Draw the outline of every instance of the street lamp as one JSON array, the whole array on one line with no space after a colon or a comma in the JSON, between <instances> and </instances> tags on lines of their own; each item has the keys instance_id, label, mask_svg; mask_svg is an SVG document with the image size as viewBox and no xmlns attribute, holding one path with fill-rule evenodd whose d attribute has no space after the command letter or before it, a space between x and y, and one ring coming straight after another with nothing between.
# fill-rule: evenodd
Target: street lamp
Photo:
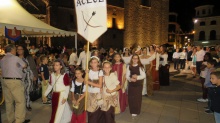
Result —
<instances>
[{"instance_id":1,"label":"street lamp","mask_svg":"<svg viewBox=\"0 0 220 123\"><path fill-rule=\"evenodd\" d=\"M198 21L198 19L196 19L195 18L194 23L197 23Z\"/></svg>"}]
</instances>

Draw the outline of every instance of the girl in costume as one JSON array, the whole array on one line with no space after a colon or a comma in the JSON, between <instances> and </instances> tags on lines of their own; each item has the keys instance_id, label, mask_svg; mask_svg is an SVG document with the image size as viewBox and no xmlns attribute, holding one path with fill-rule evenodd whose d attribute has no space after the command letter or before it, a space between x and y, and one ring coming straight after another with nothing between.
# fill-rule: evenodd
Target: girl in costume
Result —
<instances>
[{"instance_id":1,"label":"girl in costume","mask_svg":"<svg viewBox=\"0 0 220 123\"><path fill-rule=\"evenodd\" d=\"M127 96L126 91L125 91L127 87L126 74L126 64L124 64L124 62L120 54L116 53L114 56L114 58L112 62L113 66L112 64L112 69L115 73L116 72L118 79L120 83L121 89L119 91L119 97L120 107L118 106L116 106L120 108L120 109L118 112L116 108L116 113L124 112L127 106Z\"/></svg>"},{"instance_id":2,"label":"girl in costume","mask_svg":"<svg viewBox=\"0 0 220 123\"><path fill-rule=\"evenodd\" d=\"M84 99L85 95L84 92L85 92L84 75L85 73L83 69L81 68L76 68L75 73L74 71L75 75L75 79L72 82L72 86L71 90L72 94L73 112L72 116L71 123L86 123L86 119L85 104L85 97Z\"/></svg>"},{"instance_id":3,"label":"girl in costume","mask_svg":"<svg viewBox=\"0 0 220 123\"><path fill-rule=\"evenodd\" d=\"M143 81L146 76L143 65L141 64L139 56L136 54L132 56L130 64L127 69L126 76L127 80L129 81L128 88L128 101L130 112L132 115L132 117L134 117L140 114L141 107L142 101L142 95Z\"/></svg>"},{"instance_id":4,"label":"girl in costume","mask_svg":"<svg viewBox=\"0 0 220 123\"><path fill-rule=\"evenodd\" d=\"M53 73L50 75L49 84L45 93L44 94L43 98L43 102L47 102L47 98L46 97L50 92L53 88L52 97L52 113L50 121L50 123L65 123L70 122L72 113L68 103L67 100L70 88L70 84L68 75L69 74L65 73L65 66L61 60L55 60L54 62Z\"/></svg>"},{"instance_id":5,"label":"girl in costume","mask_svg":"<svg viewBox=\"0 0 220 123\"><path fill-rule=\"evenodd\" d=\"M92 56L89 62L89 68L90 70L88 71L89 76L89 80L85 81L87 82L89 87L88 88L88 100L87 105L88 119L88 123L103 123L103 113L100 108L103 103L101 91L100 90L102 89L103 77L103 72L104 71L100 70L99 64L99 58L95 56Z\"/></svg>"},{"instance_id":6,"label":"girl in costume","mask_svg":"<svg viewBox=\"0 0 220 123\"><path fill-rule=\"evenodd\" d=\"M116 73L111 72L112 68L112 67L111 63L107 61L103 63L104 76L103 81L103 104L101 108L102 112L103 110L104 122L102 123L115 123L115 107L119 105L118 98L118 94L117 92L120 88L120 83L116 74Z\"/></svg>"}]
</instances>

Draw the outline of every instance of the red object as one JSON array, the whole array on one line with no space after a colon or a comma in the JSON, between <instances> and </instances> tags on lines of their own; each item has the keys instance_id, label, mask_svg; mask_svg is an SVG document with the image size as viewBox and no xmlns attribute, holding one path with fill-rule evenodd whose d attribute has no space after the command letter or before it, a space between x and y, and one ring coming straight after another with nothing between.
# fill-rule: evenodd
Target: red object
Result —
<instances>
[{"instance_id":1,"label":"red object","mask_svg":"<svg viewBox=\"0 0 220 123\"><path fill-rule=\"evenodd\" d=\"M65 74L63 79L64 83L65 86L69 86L70 84L70 80L68 74Z\"/></svg>"},{"instance_id":2,"label":"red object","mask_svg":"<svg viewBox=\"0 0 220 123\"><path fill-rule=\"evenodd\" d=\"M127 99L127 94L122 92L121 88L118 92L119 92L119 98L120 108L121 112L124 112L128 104ZM125 64L122 63L120 64L115 64L112 66L112 70L117 72L118 78L119 82L120 80L120 86L122 83L122 78L123 74L122 76L123 70L123 65Z\"/></svg>"},{"instance_id":3,"label":"red object","mask_svg":"<svg viewBox=\"0 0 220 123\"><path fill-rule=\"evenodd\" d=\"M60 93L58 92L53 92L52 99L52 113L50 121L50 123L54 123L55 119L58 106L59 102Z\"/></svg>"},{"instance_id":4,"label":"red object","mask_svg":"<svg viewBox=\"0 0 220 123\"><path fill-rule=\"evenodd\" d=\"M85 110L82 114L78 115L74 114L75 113L72 114L71 123L86 123L86 112Z\"/></svg>"},{"instance_id":5,"label":"red object","mask_svg":"<svg viewBox=\"0 0 220 123\"><path fill-rule=\"evenodd\" d=\"M21 37L21 31L16 29L16 27L13 28L15 29L7 29L5 26L5 37L6 37L11 40L16 41L20 39Z\"/></svg>"},{"instance_id":6,"label":"red object","mask_svg":"<svg viewBox=\"0 0 220 123\"><path fill-rule=\"evenodd\" d=\"M156 59L155 59L151 62L153 63L152 72L153 88L153 90L159 90L160 88L159 77L159 73L156 69Z\"/></svg>"}]
</instances>

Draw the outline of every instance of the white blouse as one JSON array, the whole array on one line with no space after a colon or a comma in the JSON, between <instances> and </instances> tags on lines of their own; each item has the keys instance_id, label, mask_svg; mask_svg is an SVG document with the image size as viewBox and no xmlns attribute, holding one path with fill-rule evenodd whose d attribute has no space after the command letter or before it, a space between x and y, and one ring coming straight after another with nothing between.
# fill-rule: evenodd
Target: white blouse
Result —
<instances>
[{"instance_id":1,"label":"white blouse","mask_svg":"<svg viewBox=\"0 0 220 123\"><path fill-rule=\"evenodd\" d=\"M159 58L163 58L163 61L160 61L160 63L163 67L164 66L169 63L167 61L168 58L168 54L164 54L159 56L161 57Z\"/></svg>"},{"instance_id":2,"label":"white blouse","mask_svg":"<svg viewBox=\"0 0 220 123\"><path fill-rule=\"evenodd\" d=\"M76 80L74 85L74 81L72 81L72 88L69 90L72 92L76 91L75 90L75 83L77 86L81 86L83 83L81 82L77 82ZM86 86L84 83L83 89L82 91L85 92Z\"/></svg>"},{"instance_id":3,"label":"white blouse","mask_svg":"<svg viewBox=\"0 0 220 123\"><path fill-rule=\"evenodd\" d=\"M144 69L143 70L140 66L139 71L140 71L140 75L137 76L137 80L142 80L146 78L146 75ZM130 82L131 82L130 77L130 70L128 65L126 73L126 79ZM138 65L134 65L132 66L136 66Z\"/></svg>"},{"instance_id":4,"label":"white blouse","mask_svg":"<svg viewBox=\"0 0 220 123\"><path fill-rule=\"evenodd\" d=\"M89 79L94 80L98 80L100 79L98 78L103 76L103 71L102 70L98 71L89 70ZM96 87L93 87L89 86L88 88L88 92L91 93L100 93L100 88Z\"/></svg>"},{"instance_id":5,"label":"white blouse","mask_svg":"<svg viewBox=\"0 0 220 123\"><path fill-rule=\"evenodd\" d=\"M122 58L127 66L128 65L130 64L131 56L127 57L123 57L122 55Z\"/></svg>"},{"instance_id":6,"label":"white blouse","mask_svg":"<svg viewBox=\"0 0 220 123\"><path fill-rule=\"evenodd\" d=\"M114 95L117 93L115 92L111 93L111 94L106 92L107 89L112 90L116 88L117 86L118 84L119 86L119 82L120 83L116 74L117 73L112 73L108 76L104 76L103 80L104 79L103 91L105 95Z\"/></svg>"}]
</instances>

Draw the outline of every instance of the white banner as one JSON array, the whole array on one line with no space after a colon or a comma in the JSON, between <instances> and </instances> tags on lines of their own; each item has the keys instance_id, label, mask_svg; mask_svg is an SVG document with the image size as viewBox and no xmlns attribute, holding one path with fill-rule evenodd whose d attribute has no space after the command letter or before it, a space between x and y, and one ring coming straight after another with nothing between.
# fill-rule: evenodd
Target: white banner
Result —
<instances>
[{"instance_id":1,"label":"white banner","mask_svg":"<svg viewBox=\"0 0 220 123\"><path fill-rule=\"evenodd\" d=\"M91 42L91 43L98 39L107 29L107 15L106 0L74 0L75 4L77 19L78 34L79 34L84 37L87 41Z\"/></svg>"}]
</instances>

